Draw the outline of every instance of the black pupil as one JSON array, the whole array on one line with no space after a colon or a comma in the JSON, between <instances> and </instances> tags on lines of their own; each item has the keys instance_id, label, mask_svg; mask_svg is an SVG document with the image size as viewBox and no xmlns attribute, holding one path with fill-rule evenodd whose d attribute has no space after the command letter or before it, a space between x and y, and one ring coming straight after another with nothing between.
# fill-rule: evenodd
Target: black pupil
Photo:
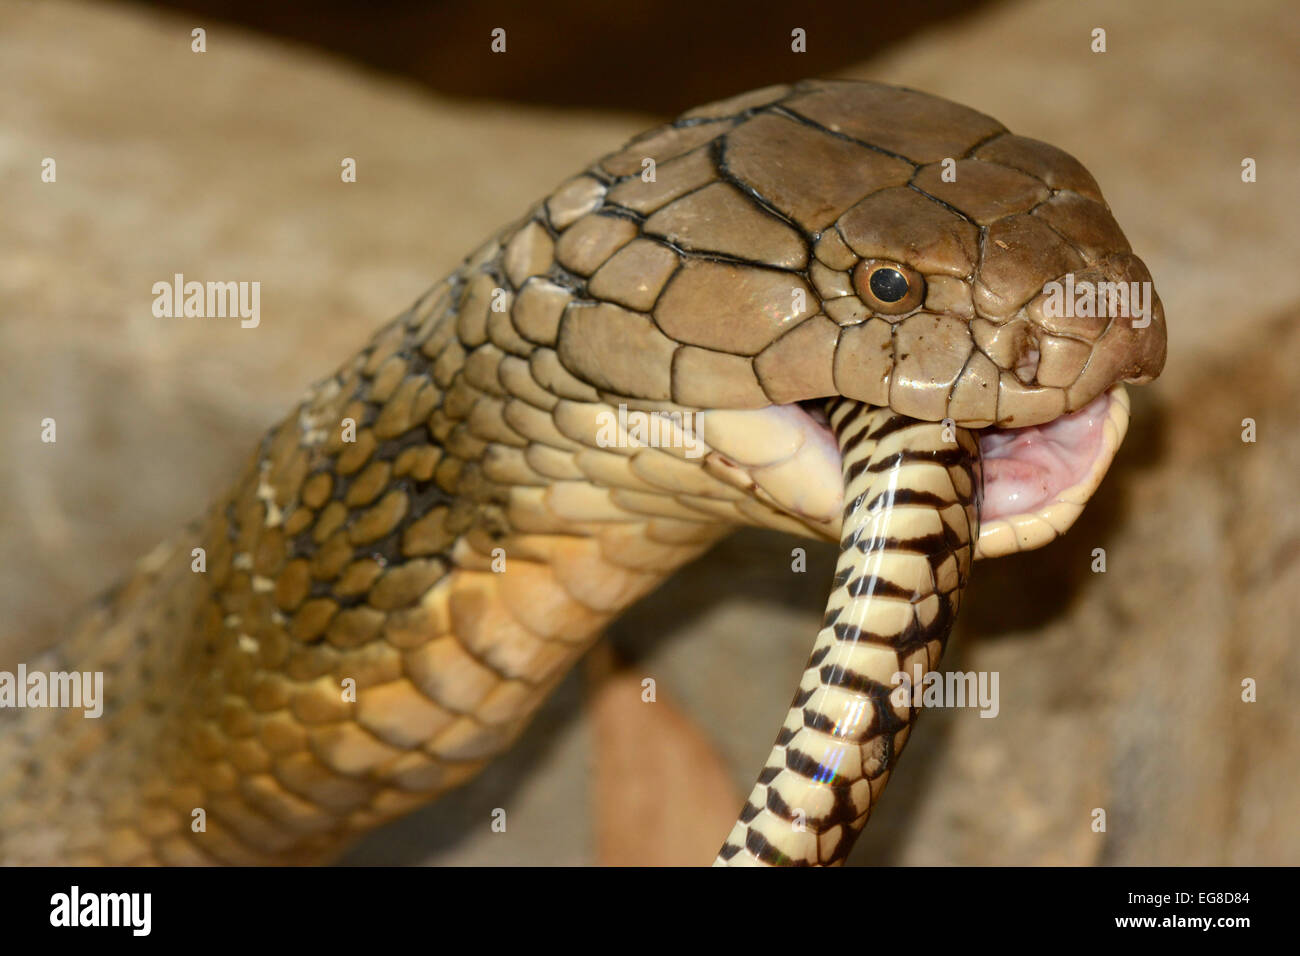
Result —
<instances>
[{"instance_id":1,"label":"black pupil","mask_svg":"<svg viewBox=\"0 0 1300 956\"><path fill-rule=\"evenodd\" d=\"M889 268L881 268L872 273L869 280L870 289L873 295L882 302L894 303L899 301L905 297L908 291L909 285L907 278L898 270Z\"/></svg>"}]
</instances>

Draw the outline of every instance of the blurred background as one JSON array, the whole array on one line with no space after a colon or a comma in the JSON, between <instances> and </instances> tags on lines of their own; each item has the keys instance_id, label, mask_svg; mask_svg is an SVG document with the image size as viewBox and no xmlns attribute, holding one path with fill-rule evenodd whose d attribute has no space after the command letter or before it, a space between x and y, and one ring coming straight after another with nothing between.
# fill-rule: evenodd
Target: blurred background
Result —
<instances>
[{"instance_id":1,"label":"blurred background","mask_svg":"<svg viewBox=\"0 0 1300 956\"><path fill-rule=\"evenodd\" d=\"M1170 352L1164 377L1136 390L1130 435L1104 487L1070 535L1041 552L977 565L945 667L999 672L1002 712L992 721L969 711L927 712L851 862L882 864L1276 864L1300 862L1300 831L1292 822L1300 776L1300 657L1293 626L1300 607L1300 509L1295 506L1300 398L1300 185L1297 179L1300 12L1289 2L1074 2L737 4L445 3L0 2L0 668L58 637L75 607L124 575L139 556L205 507L308 384L330 370L486 236L592 158L681 109L757 86L810 76L855 76L915 87L965 103L1074 154L1093 172L1135 249L1150 266L1169 318ZM741 532L637 607L565 684L514 749L467 788L365 840L345 862L465 864L705 863L711 860L763 762L812 644L834 563L833 550L770 534ZM152 283L177 272L261 281L261 327L160 321L150 313ZM342 156L357 158L358 183L343 188L337 174ZM809 547L808 572L790 573L790 549ZM42 418L58 420L58 444L38 441ZM57 159L57 185L39 182L43 158ZM642 678L656 678L658 703L640 703ZM207 53L191 53L191 30L206 29ZM508 810L507 833L488 826L495 807ZM490 52L492 29L506 30L506 52ZM1242 183L1244 158L1257 161L1258 182ZM1107 551L1106 574L1089 571L1097 547ZM1258 702L1242 702L1244 679L1258 682ZM806 53L791 51L793 29L806 31ZM1107 810L1107 832L1091 830L1096 807ZM1258 441L1241 441L1245 418L1257 423Z\"/></svg>"}]
</instances>

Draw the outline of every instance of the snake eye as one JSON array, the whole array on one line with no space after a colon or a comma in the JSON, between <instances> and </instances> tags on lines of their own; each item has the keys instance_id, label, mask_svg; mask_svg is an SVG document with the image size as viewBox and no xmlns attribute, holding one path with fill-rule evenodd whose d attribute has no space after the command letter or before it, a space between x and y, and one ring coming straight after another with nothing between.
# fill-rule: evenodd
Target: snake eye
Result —
<instances>
[{"instance_id":1,"label":"snake eye","mask_svg":"<svg viewBox=\"0 0 1300 956\"><path fill-rule=\"evenodd\" d=\"M914 270L893 261L868 259L861 262L854 269L853 282L858 295L868 307L879 313L888 314L900 314L908 312L920 305L924 297L925 286L923 278Z\"/></svg>"}]
</instances>

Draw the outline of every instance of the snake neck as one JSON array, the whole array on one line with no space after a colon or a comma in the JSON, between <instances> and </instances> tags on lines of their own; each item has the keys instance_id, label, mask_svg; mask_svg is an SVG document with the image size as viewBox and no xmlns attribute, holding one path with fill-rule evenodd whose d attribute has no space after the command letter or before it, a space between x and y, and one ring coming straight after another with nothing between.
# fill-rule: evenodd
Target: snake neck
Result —
<instances>
[{"instance_id":1,"label":"snake neck","mask_svg":"<svg viewBox=\"0 0 1300 956\"><path fill-rule=\"evenodd\" d=\"M584 422L615 409L567 373L548 349L529 347L527 359L475 338L467 313L488 307L474 279L499 270L499 252L443 282L392 323L264 437L236 484L200 522L140 562L129 579L86 611L67 636L28 669L103 674L103 716L51 709L0 711L0 860L12 863L311 863L331 859L366 830L404 813L468 779L513 741L548 693L612 618L730 530L725 514L685 505L670 493L680 474L680 451L649 450L661 461L638 468L636 448L597 446ZM742 491L700 478L687 492L735 501Z\"/></svg>"}]
</instances>

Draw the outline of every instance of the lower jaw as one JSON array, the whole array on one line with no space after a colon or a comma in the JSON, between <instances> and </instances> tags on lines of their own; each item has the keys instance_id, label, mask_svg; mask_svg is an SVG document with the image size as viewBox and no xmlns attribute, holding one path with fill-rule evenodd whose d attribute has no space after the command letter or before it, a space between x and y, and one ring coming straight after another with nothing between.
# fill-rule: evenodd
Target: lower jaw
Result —
<instances>
[{"instance_id":1,"label":"lower jaw","mask_svg":"<svg viewBox=\"0 0 1300 956\"><path fill-rule=\"evenodd\" d=\"M1043 546L1071 527L1106 473L1127 431L1129 400L1125 388L1117 383L1083 409L1045 424L1022 429L979 429L985 474L976 557L995 557ZM727 435L714 433L717 443L711 440L706 415L704 437L723 461L747 475L755 495L788 520L791 515L817 536L838 540L843 486L838 445L824 415L825 399L793 405L774 406L748 413L728 412L727 416L754 416L745 429L800 430L804 436L797 454L768 462L736 461L727 453Z\"/></svg>"},{"instance_id":2,"label":"lower jaw","mask_svg":"<svg viewBox=\"0 0 1300 956\"><path fill-rule=\"evenodd\" d=\"M976 557L993 557L1041 547L1065 532L1073 524L1105 476L1125 436L1128 426L1130 402L1124 386L1117 383L1083 409L1031 430L1040 433L1044 442L1052 442L1054 434L1070 435L1074 457L1067 467L1044 468L1041 463L1028 463L1039 470L1043 484L1031 493L1008 496L999 487L1013 469L1003 463L1018 460L1000 456L1015 430L986 429L981 436L981 448L985 458L985 505L981 509L981 529L976 548Z\"/></svg>"}]
</instances>

